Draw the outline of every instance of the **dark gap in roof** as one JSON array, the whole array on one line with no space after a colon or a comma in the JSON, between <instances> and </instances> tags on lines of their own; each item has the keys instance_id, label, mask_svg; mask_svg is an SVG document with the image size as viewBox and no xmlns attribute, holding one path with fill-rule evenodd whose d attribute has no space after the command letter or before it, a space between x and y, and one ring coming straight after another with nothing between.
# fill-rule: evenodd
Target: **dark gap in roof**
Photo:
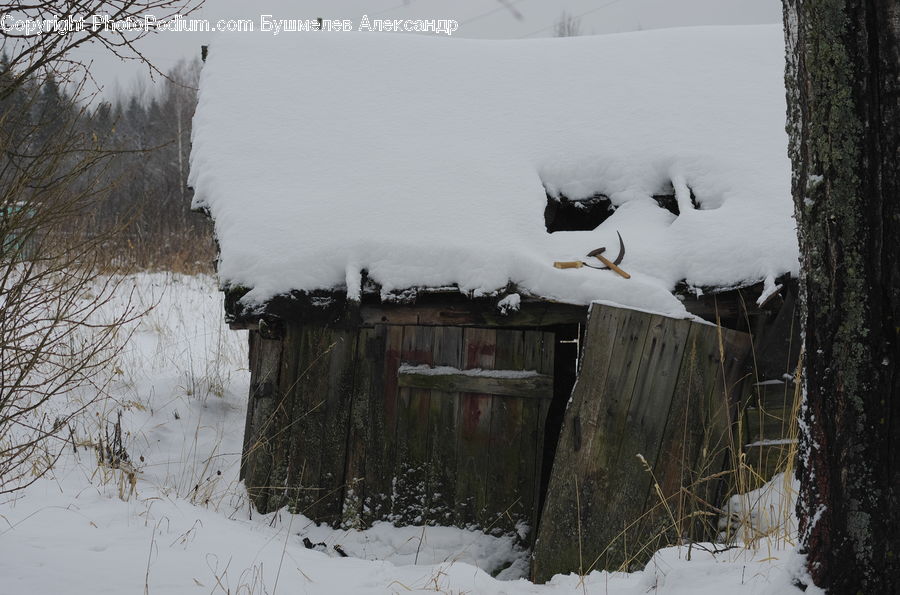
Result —
<instances>
[{"instance_id":1,"label":"dark gap in roof","mask_svg":"<svg viewBox=\"0 0 900 595\"><path fill-rule=\"evenodd\" d=\"M689 185L688 187L689 193L692 206L693 206L694 210L699 210L702 208L698 202L693 190Z\"/></svg>"},{"instance_id":2,"label":"dark gap in roof","mask_svg":"<svg viewBox=\"0 0 900 595\"><path fill-rule=\"evenodd\" d=\"M676 217L680 215L680 212L674 190L672 194L661 194L653 195L652 197L661 208L665 209L675 215Z\"/></svg>"},{"instance_id":3,"label":"dark gap in roof","mask_svg":"<svg viewBox=\"0 0 900 595\"><path fill-rule=\"evenodd\" d=\"M572 200L562 195L554 197L547 193L547 204L544 212L545 226L548 233L553 233L561 231L590 231L595 229L609 217L615 209L608 196L597 194L584 199Z\"/></svg>"},{"instance_id":4,"label":"dark gap in roof","mask_svg":"<svg viewBox=\"0 0 900 595\"><path fill-rule=\"evenodd\" d=\"M674 188L670 183L668 193L651 195L660 207L667 210L676 216L676 217L680 215L680 208L679 208ZM693 209L697 210L701 209L692 188L688 186L691 202Z\"/></svg>"}]
</instances>

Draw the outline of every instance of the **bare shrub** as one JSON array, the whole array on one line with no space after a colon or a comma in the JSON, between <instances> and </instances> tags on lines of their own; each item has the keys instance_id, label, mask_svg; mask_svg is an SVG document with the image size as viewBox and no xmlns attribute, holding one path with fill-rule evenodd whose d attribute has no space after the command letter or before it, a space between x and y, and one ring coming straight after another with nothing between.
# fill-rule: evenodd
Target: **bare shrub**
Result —
<instances>
[{"instance_id":1,"label":"bare shrub","mask_svg":"<svg viewBox=\"0 0 900 595\"><path fill-rule=\"evenodd\" d=\"M59 436L72 418L105 393L104 372L123 340L123 324L136 315L126 299L125 307L111 313L103 308L119 287L118 277L100 275L96 260L106 239L118 231L113 227L98 229L86 215L109 188L100 182L111 155L87 132L84 109L73 100L54 94L45 87L27 86L5 96L0 111L0 327L0 494L24 487L42 475L56 459L67 441ZM12 76L2 83L10 85Z\"/></svg>"}]
</instances>

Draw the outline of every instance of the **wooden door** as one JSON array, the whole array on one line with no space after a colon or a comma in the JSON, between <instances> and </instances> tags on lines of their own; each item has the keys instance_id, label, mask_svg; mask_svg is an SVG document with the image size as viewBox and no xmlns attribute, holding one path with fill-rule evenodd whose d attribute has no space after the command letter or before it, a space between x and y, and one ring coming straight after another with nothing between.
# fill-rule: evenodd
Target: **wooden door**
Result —
<instances>
[{"instance_id":1,"label":"wooden door","mask_svg":"<svg viewBox=\"0 0 900 595\"><path fill-rule=\"evenodd\" d=\"M553 391L554 334L537 331L505 330L466 327L381 325L361 331L357 348L359 366L351 416L344 523L365 525L380 518L404 524L475 525L484 529L510 531L522 523L534 528L543 453L544 422Z\"/></svg>"}]
</instances>

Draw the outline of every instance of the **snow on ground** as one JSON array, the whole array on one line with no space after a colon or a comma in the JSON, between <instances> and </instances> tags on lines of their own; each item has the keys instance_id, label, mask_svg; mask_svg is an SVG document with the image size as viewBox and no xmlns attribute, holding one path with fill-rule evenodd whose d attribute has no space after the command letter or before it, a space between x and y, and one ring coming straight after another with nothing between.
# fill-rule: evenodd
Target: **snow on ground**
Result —
<instances>
[{"instance_id":1,"label":"snow on ground","mask_svg":"<svg viewBox=\"0 0 900 595\"><path fill-rule=\"evenodd\" d=\"M685 28L612 35L530 40L477 40L380 33L222 34L215 38L201 76L198 108L194 119L190 177L196 204L211 210L221 250L220 272L223 282L253 289L243 300L254 304L286 291L342 288L356 298L363 270L386 291L457 284L462 291L490 292L514 283L527 294L581 304L597 300L682 316L685 308L669 293L676 283L727 286L770 279L799 268L786 151L783 32L779 26ZM577 200L602 192L617 209L597 230L546 233L544 218L547 192ZM553 262L578 260L600 245L615 253L618 230L625 240L628 281L607 270L553 268ZM651 196L674 192L681 212L677 217L657 204Z\"/></svg>"},{"instance_id":2,"label":"snow on ground","mask_svg":"<svg viewBox=\"0 0 900 595\"><path fill-rule=\"evenodd\" d=\"M132 278L145 305L157 304L143 319L114 370L114 399L88 413L76 427L77 451L67 444L66 453L50 475L0 505L0 594L209 593L401 593L419 591L520 594L591 593L634 595L647 593L716 595L793 593L789 578L798 561L789 547L762 540L759 549L732 548L713 554L710 544L666 549L657 554L644 571L631 574L593 572L586 576L557 576L547 585L538 586L519 578L527 561L510 539L446 527L395 527L383 523L363 532L330 529L284 511L262 516L251 510L237 477L249 378L245 365L246 334L229 331L222 322L221 298L211 278L156 274ZM90 443L110 427L122 410L123 443L131 461L116 469L100 466ZM307 550L302 539L323 545ZM350 556L339 557L335 544Z\"/></svg>"}]
</instances>

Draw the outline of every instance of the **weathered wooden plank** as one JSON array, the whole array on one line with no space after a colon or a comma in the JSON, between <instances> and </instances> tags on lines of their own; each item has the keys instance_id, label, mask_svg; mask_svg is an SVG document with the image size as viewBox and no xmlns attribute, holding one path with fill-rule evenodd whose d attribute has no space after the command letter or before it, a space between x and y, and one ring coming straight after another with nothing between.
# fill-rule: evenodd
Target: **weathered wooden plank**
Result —
<instances>
[{"instance_id":1,"label":"weathered wooden plank","mask_svg":"<svg viewBox=\"0 0 900 595\"><path fill-rule=\"evenodd\" d=\"M325 395L321 450L322 456L319 481L320 493L316 506L317 514L316 521L336 524L340 519L345 483L346 456L354 378L356 337L354 331L339 329L328 329L325 342L329 351L328 364L322 371L327 374L327 389Z\"/></svg>"},{"instance_id":2,"label":"weathered wooden plank","mask_svg":"<svg viewBox=\"0 0 900 595\"><path fill-rule=\"evenodd\" d=\"M383 398L381 410L383 432L374 452L380 452L383 461L387 482L383 494L390 494L390 511L389 516L383 518L391 519L398 512L395 508L395 496L393 486L395 485L398 455L397 450L397 436L399 412L399 394L397 382L398 371L401 361L401 353L404 328L399 326L384 326L385 337L384 360L384 366L381 379L383 390Z\"/></svg>"},{"instance_id":3,"label":"weathered wooden plank","mask_svg":"<svg viewBox=\"0 0 900 595\"><path fill-rule=\"evenodd\" d=\"M368 525L375 520L383 520L389 518L391 507L390 497L393 477L393 453L390 442L396 430L396 425L388 426L388 397L386 391L385 375L388 368L386 354L388 350L388 326L376 326L372 337L366 344L367 362L360 362L365 369L364 375L369 378L369 386L366 397L369 403L369 414L365 471L365 489L364 510L368 513L364 518L364 524ZM396 349L397 337L392 335L391 340Z\"/></svg>"},{"instance_id":4,"label":"weathered wooden plank","mask_svg":"<svg viewBox=\"0 0 900 595\"><path fill-rule=\"evenodd\" d=\"M379 324L404 325L508 327L535 327L583 323L587 315L587 307L568 304L523 301L518 311L503 314L498 311L494 302L478 303L469 301L461 304L390 306L392 305L364 305L359 308L363 325L369 326Z\"/></svg>"},{"instance_id":5,"label":"weathered wooden plank","mask_svg":"<svg viewBox=\"0 0 900 595\"><path fill-rule=\"evenodd\" d=\"M456 494L456 511L457 523L464 524L472 523L484 527L484 509L486 502L486 488L490 454L489 445L492 396L488 394L476 393L460 393L459 410L458 464ZM492 329L474 328L466 328L463 335L463 350L466 368L493 369L496 346L496 331Z\"/></svg>"},{"instance_id":6,"label":"weathered wooden plank","mask_svg":"<svg viewBox=\"0 0 900 595\"><path fill-rule=\"evenodd\" d=\"M594 564L601 568L616 568L628 559L652 481L636 454L643 454L651 464L657 457L690 323L596 304L590 319L581 366L582 370L591 369L591 374L581 374L574 390L572 403L567 411L535 550L534 577L541 581L561 571L586 571Z\"/></svg>"},{"instance_id":7,"label":"weathered wooden plank","mask_svg":"<svg viewBox=\"0 0 900 595\"><path fill-rule=\"evenodd\" d=\"M707 497L716 490L714 477L721 471L721 454L709 453L709 439L716 429L708 426L702 414L712 396L719 365L719 345L716 328L709 325L693 324L690 329L657 460L651 463L658 490L653 489L645 506L646 513L637 532L642 541L641 546L652 552L686 535L708 539L714 538L716 516Z\"/></svg>"},{"instance_id":8,"label":"weathered wooden plank","mask_svg":"<svg viewBox=\"0 0 900 595\"><path fill-rule=\"evenodd\" d=\"M531 492L520 493L519 476L522 471L520 463L523 445L522 417L525 398L498 395L516 395L515 391L503 394L486 386L482 389L468 389L474 391L494 394L491 407L491 424L489 446L492 456L489 462L488 473L491 483L486 506L495 516L486 528L512 532L521 521L531 522L530 500ZM495 369L524 370L525 342L524 331L504 331L497 331ZM521 391L533 397L552 397L552 377L545 377L544 395L531 391ZM517 388L515 382L509 389Z\"/></svg>"},{"instance_id":9,"label":"weathered wooden plank","mask_svg":"<svg viewBox=\"0 0 900 595\"><path fill-rule=\"evenodd\" d=\"M431 500L429 514L436 524L448 525L454 523L458 463L457 448L459 433L459 394L454 392L442 393L433 391L429 411L429 466L430 474L429 489ZM440 366L460 367L464 365L463 354L463 330L458 327L435 327L433 337L433 364Z\"/></svg>"},{"instance_id":10,"label":"weathered wooden plank","mask_svg":"<svg viewBox=\"0 0 900 595\"><path fill-rule=\"evenodd\" d=\"M431 499L430 472L429 429L430 405L432 390L415 388L410 393L410 410L408 431L409 465L419 470L415 473L417 488L421 495L419 503L418 524L431 522ZM415 329L415 350L409 363L427 365L433 365L433 351L434 327L418 326Z\"/></svg>"},{"instance_id":11,"label":"weathered wooden plank","mask_svg":"<svg viewBox=\"0 0 900 595\"><path fill-rule=\"evenodd\" d=\"M398 400L397 451L394 520L404 524L420 524L428 518L428 459L426 455L430 388L411 387L398 383ZM400 360L405 365L430 365L433 360L433 328L420 326L405 326L403 330Z\"/></svg>"},{"instance_id":12,"label":"weathered wooden plank","mask_svg":"<svg viewBox=\"0 0 900 595\"><path fill-rule=\"evenodd\" d=\"M536 535L540 512L541 491L547 417L551 400L527 400L523 402L521 441L519 463L519 492L523 501L529 506L528 521L529 533L526 540L532 546ZM523 367L527 369L535 369L544 374L549 375L554 373L556 333L533 331L525 331L524 338Z\"/></svg>"},{"instance_id":13,"label":"weathered wooden plank","mask_svg":"<svg viewBox=\"0 0 900 595\"><path fill-rule=\"evenodd\" d=\"M585 485L589 481L610 481L614 466L618 464L619 446L618 438L630 430L628 412L638 379L643 372L642 363L653 318L644 313L630 310L613 309L615 317L610 323L614 337L602 385L596 385L596 392L592 394L593 400L584 403L584 411L573 420L577 432L575 450L581 450L586 472Z\"/></svg>"},{"instance_id":14,"label":"weathered wooden plank","mask_svg":"<svg viewBox=\"0 0 900 595\"><path fill-rule=\"evenodd\" d=\"M250 379L251 393L248 397L247 409L245 419L245 428L243 436L242 453L239 472L239 478L242 480L246 479L248 458L246 454L249 450L249 445L253 430L252 422L255 405L255 401L253 398L252 387L256 386L258 382L258 349L259 333L251 330L248 334L248 362L250 373Z\"/></svg>"},{"instance_id":15,"label":"weathered wooden plank","mask_svg":"<svg viewBox=\"0 0 900 595\"><path fill-rule=\"evenodd\" d=\"M634 382L637 366L631 364L639 359L646 333L635 329L629 322L633 316L629 310L595 305L591 311L578 370L590 370L590 373L580 373L564 417L538 530L531 576L538 581L548 580L556 572L584 570L571 564L583 558L580 526L581 500L583 495L591 496L590 487L609 478L609 455L602 460L593 460L602 450L593 446L596 437L605 435L621 424L616 413L621 407L603 409L606 403L617 403L622 397L614 387L626 385L628 395ZM615 370L613 389L608 391L610 370ZM634 319L648 326L649 318L637 315ZM616 367L609 364L615 354L620 359Z\"/></svg>"},{"instance_id":16,"label":"weathered wooden plank","mask_svg":"<svg viewBox=\"0 0 900 595\"><path fill-rule=\"evenodd\" d=\"M243 455L246 462L246 474L245 478L249 496L260 511L268 511L268 500L270 493L272 463L274 450L271 438L275 431L274 416L276 405L281 398L278 386L282 347L282 341L265 339L258 335L255 349L257 356L255 382L251 383L252 418L250 425L252 429Z\"/></svg>"},{"instance_id":17,"label":"weathered wooden plank","mask_svg":"<svg viewBox=\"0 0 900 595\"><path fill-rule=\"evenodd\" d=\"M527 376L494 376L473 374L458 370L454 372L438 373L431 371L408 369L401 369L398 381L400 387L418 388L452 393L459 392L466 392L540 399L552 399L553 377L549 375L535 373ZM517 369L493 370L499 374L521 372Z\"/></svg>"},{"instance_id":18,"label":"weathered wooden plank","mask_svg":"<svg viewBox=\"0 0 900 595\"><path fill-rule=\"evenodd\" d=\"M619 441L617 461L609 487L617 486L606 500L606 512L594 520L616 529L597 534L597 543L616 543L601 555L600 563L603 568L617 567L632 562L642 564L652 551L641 553L640 548L646 547L646 541L640 531L648 500L658 501L653 489L654 477L643 468L647 464L652 469L657 459L691 322L660 316L653 316L644 346L637 379L627 413L627 429L619 436L607 436L609 442ZM593 557L603 552L600 545L588 549ZM622 520L630 528L620 535Z\"/></svg>"},{"instance_id":19,"label":"weathered wooden plank","mask_svg":"<svg viewBox=\"0 0 900 595\"><path fill-rule=\"evenodd\" d=\"M381 361L382 346L377 340L375 328L363 328L357 333L355 362L356 372L350 410L347 460L341 525L346 528L361 529L370 525L372 520L364 506L367 497L366 470L368 464L367 453L370 442L374 441L371 410L375 375L372 363Z\"/></svg>"},{"instance_id":20,"label":"weathered wooden plank","mask_svg":"<svg viewBox=\"0 0 900 595\"><path fill-rule=\"evenodd\" d=\"M291 497L293 510L315 519L319 511L317 506L323 493L321 482L322 446L324 441L325 409L328 387L328 371L331 354L330 334L321 326L303 325L298 327L297 339L292 339L292 348L297 350L296 374L293 391L291 455L292 459L290 466L291 488L295 493Z\"/></svg>"},{"instance_id":21,"label":"weathered wooden plank","mask_svg":"<svg viewBox=\"0 0 900 595\"><path fill-rule=\"evenodd\" d=\"M267 505L271 511L286 505L294 505L297 485L290 473L297 457L292 438L292 429L294 425L294 401L297 397L295 380L298 361L296 342L301 327L295 324L286 327L283 333L282 349L278 387L279 398L273 413L273 433L271 438L273 446L272 469L270 479L270 497Z\"/></svg>"}]
</instances>

